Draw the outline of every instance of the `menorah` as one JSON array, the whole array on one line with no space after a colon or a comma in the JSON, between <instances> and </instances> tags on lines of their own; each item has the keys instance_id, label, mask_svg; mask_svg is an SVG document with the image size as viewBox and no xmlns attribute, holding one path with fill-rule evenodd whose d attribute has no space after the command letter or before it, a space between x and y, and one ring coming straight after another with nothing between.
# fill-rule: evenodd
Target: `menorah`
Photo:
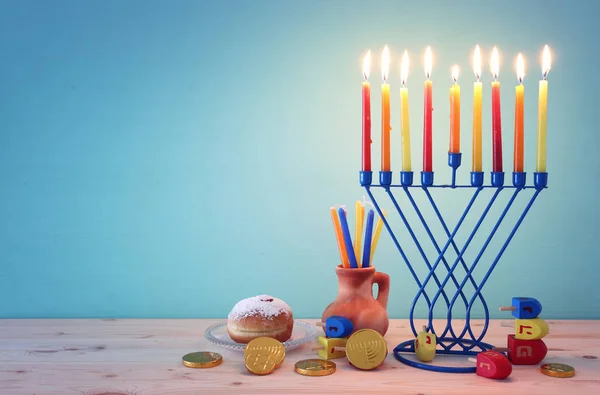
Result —
<instances>
[{"instance_id":1,"label":"menorah","mask_svg":"<svg viewBox=\"0 0 600 395\"><path fill-rule=\"evenodd\" d=\"M490 185L483 185L483 172L471 172L471 185L456 185L456 173L461 161L460 154L449 153L448 162L452 172L452 183L435 185L433 181L433 172L421 172L421 185L413 185L413 172L400 172L400 184L391 184L392 172L380 171L379 184L372 184L372 172L360 171L360 182L383 221L396 247L419 288L410 308L409 319L412 332L417 337L414 314L417 303L422 297L428 305L428 319L427 330L436 335L438 340L437 354L458 355L475 355L479 352L489 350L494 346L483 341L489 325L489 310L482 293L482 289L541 191L547 187L547 172L535 172L533 185L526 185L526 172L513 172L512 186L504 185L504 172L492 172ZM395 208L427 268L428 272L424 278L419 277L379 204L372 192L372 188L383 188ZM449 192L457 188L473 189L473 193L466 207L453 229L450 229L430 191L433 188L443 188ZM506 218L515 202L521 195L529 199L523 210L516 215L517 219L497 254L479 281L474 278L473 273L501 224ZM468 247L477 248L471 243L504 190L512 192L508 201L500 213L486 240L479 247L476 257L470 264L466 262L464 256ZM475 373L476 367L453 367L422 363L408 358L402 353L414 353L414 338L395 346L394 355L400 361L411 366L432 371L462 373ZM463 246L459 247L454 239L476 201L485 189L493 191L485 208L477 220ZM438 242L411 191L421 189L446 235L443 244ZM438 255L433 264L426 256L423 243L416 235L405 214L406 209L414 211ZM471 310L478 299L484 309L484 323L480 334L476 336L471 325ZM443 303L442 307L447 311L444 329L433 327L434 310L439 303ZM465 323L463 329L454 327L452 313L457 303L465 307ZM398 202L397 195L404 193L411 205L403 208ZM450 248L457 256L452 265L444 256ZM433 297L427 293L426 287L432 280L437 288ZM474 289L473 295L468 295L465 286L469 282ZM457 290L451 295L445 290L449 284ZM447 273L444 277L438 275L439 267ZM465 274L462 278L457 273L458 268ZM531 195L523 195L528 190L534 191Z\"/></svg>"},{"instance_id":2,"label":"menorah","mask_svg":"<svg viewBox=\"0 0 600 395\"><path fill-rule=\"evenodd\" d=\"M489 310L481 291L541 191L547 187L546 158L547 76L551 66L550 50L546 44L542 56L542 78L539 83L536 169L532 186L526 185L526 174L524 170L524 88L525 62L521 53L516 57L518 84L515 89L514 163L512 177L512 186L505 186L500 102L499 53L495 46L492 51L489 67L493 77L491 101L492 125L491 133L492 151L492 168L489 185L485 185L482 169L482 109L481 54L479 46L475 47L473 64L476 80L473 87L472 171L470 175L470 185L456 185L457 171L461 164L460 133L461 124L460 89L458 82L459 67L452 66L453 84L450 89L450 132L448 162L451 172L451 184L434 184L432 119L433 103L431 74L432 70L432 48L427 47L424 58L425 70L423 134L423 165L419 185L413 185L411 159L408 90L405 85L408 73L408 53L404 53L401 65L401 151L402 167L399 184L392 184L390 130L390 88L388 81L390 59L389 48L385 45L381 57L382 75L381 98L381 168L378 185L372 184L371 153L371 101L369 77L371 62L370 50L363 61L362 106L362 164L360 180L389 233L395 245L419 288L411 307L409 316L412 333L418 337L414 321L415 306L422 297L428 306L428 323L424 329L436 335L438 342L438 354L461 355L474 355L493 347L483 341L489 325ZM372 192L372 188L382 188L393 204L428 271L424 278L420 278ZM479 283L475 278L474 272L491 242L519 196L524 196L526 190L534 190L509 234ZM450 229L430 191L437 188L445 192L460 189L473 189L473 194L454 228ZM472 242L504 190L512 190L509 200L502 209L486 240L480 245L476 256L468 265L465 255ZM394 350L396 358L409 365L428 370L461 373L476 373L476 367L448 367L421 363L407 358L401 353L414 352L413 338L398 345ZM407 208L413 210L437 254L437 258L431 262L397 198L403 192L410 204ZM490 198L462 247L458 246L455 237L484 190L492 190ZM412 193L413 189L421 189L445 233L441 240L437 240ZM484 309L484 326L479 336L474 333L471 323L472 308L478 299ZM453 310L459 299L465 309L465 325L459 330L453 326ZM446 325L441 331L434 328L433 317L439 303L446 309ZM431 282L436 291L432 299L425 288ZM445 255L450 250L457 254L451 265ZM466 284L474 287L473 295L467 295ZM462 278L456 273L459 267L465 273ZM438 276L438 269L446 271L444 276ZM456 287L455 292L448 291L448 287Z\"/></svg>"}]
</instances>

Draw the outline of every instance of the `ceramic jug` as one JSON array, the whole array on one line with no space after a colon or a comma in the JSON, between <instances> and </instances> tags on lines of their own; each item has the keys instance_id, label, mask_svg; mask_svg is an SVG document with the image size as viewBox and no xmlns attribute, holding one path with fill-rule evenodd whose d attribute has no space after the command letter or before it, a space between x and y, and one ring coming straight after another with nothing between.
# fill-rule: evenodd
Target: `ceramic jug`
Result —
<instances>
[{"instance_id":1,"label":"ceramic jug","mask_svg":"<svg viewBox=\"0 0 600 395\"><path fill-rule=\"evenodd\" d=\"M338 279L338 296L325 310L322 315L322 323L329 317L335 315L344 316L352 322L355 331L367 328L375 330L383 336L388 331L389 321L386 309L389 295L390 279L389 275L376 271L375 267L359 268L344 268L340 265L335 268ZM378 294L377 299L373 298L373 284L378 284Z\"/></svg>"}]
</instances>

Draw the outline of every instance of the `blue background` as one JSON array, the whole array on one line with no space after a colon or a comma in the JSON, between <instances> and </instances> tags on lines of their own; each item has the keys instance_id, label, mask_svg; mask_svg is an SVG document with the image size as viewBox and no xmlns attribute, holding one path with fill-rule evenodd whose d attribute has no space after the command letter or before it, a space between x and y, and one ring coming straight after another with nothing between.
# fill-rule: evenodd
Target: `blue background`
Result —
<instances>
[{"instance_id":1,"label":"blue background","mask_svg":"<svg viewBox=\"0 0 600 395\"><path fill-rule=\"evenodd\" d=\"M360 159L360 66L366 49L373 50L373 169L379 165L379 56L385 43L391 48L392 169L399 166L399 59L406 48L412 62L408 81L414 170L421 171L423 52L431 44L434 55L434 166L437 182L449 182L447 166L450 66L461 65L463 162L458 181L466 183L471 164L472 49L480 43L484 57L484 169L491 169L489 55L494 44L500 48L504 135L505 171L512 171L512 137L516 55L520 50L526 58L526 171L534 170L541 48L548 43L553 51L553 68L549 75L548 162L550 189L542 193L483 291L494 317L511 317L495 310L516 295L532 295L543 301L545 317L599 318L598 202L600 173L598 117L599 3L556 1L299 1L0 1L0 317L225 317L236 301L262 292L286 299L298 317L317 317L337 293L334 266L340 262L328 211L331 204L347 204L353 225L354 202L365 194L357 182ZM393 277L388 311L392 317L406 317L417 288L387 233L383 233L373 264ZM464 192L434 192L452 227L469 198ZM420 274L425 267L395 214L389 218ZM425 246L431 246L413 214L408 215ZM493 257L487 253L475 275L480 279ZM463 227L471 229L482 207L478 205ZM520 198L509 218L513 223L526 201ZM497 252L501 237L489 247ZM416 189L418 202L427 203ZM389 199L381 205L392 210Z\"/></svg>"}]
</instances>

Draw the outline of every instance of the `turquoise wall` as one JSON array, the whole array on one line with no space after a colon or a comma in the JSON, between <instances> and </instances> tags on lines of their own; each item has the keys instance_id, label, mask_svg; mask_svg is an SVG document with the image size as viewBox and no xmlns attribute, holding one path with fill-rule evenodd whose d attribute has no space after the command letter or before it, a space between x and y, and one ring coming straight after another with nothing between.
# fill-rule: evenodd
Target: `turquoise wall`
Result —
<instances>
[{"instance_id":1,"label":"turquoise wall","mask_svg":"<svg viewBox=\"0 0 600 395\"><path fill-rule=\"evenodd\" d=\"M597 120L600 52L598 16L600 3L556 1L257 1L0 1L0 317L225 317L237 300L264 292L286 299L298 317L317 317L336 294L335 265L340 262L327 207L335 203L351 205L365 194L356 181L360 164L360 66L365 50L373 50L373 164L379 170L379 85L378 56L385 43L391 48L392 169L399 170L399 59L406 48L413 60L408 82L415 171L419 171L422 127L422 52L430 44L434 53L434 166L437 182L449 182L447 165L450 65L461 65L463 166L458 181L467 183L470 164L472 81L470 54L477 43L484 52L484 168L491 169L489 51L496 44L501 52L505 169L511 171L515 74L513 61L520 50L528 63L525 81L526 171L534 171L540 51L545 43L552 46L554 61L549 77L548 154L550 188L542 193L483 290L494 317L511 317L495 310L516 295L533 295L544 303L544 317L600 318L598 239L599 147ZM394 317L406 317L417 288L387 233L383 233L373 264L393 278L388 312ZM470 197L463 191L433 192L451 227ZM480 280L526 200L522 194L474 274ZM395 213L389 220L420 275L426 267ZM435 258L418 218L407 214L431 259ZM474 226L486 200L482 196L463 226L466 231ZM472 245L480 245L493 224L486 222ZM380 204L390 211L394 206L380 193ZM413 190L419 204L428 204L420 190ZM456 240L463 243L469 234L461 231ZM464 256L471 260L476 252L473 246ZM510 192L504 191L499 203L506 203ZM499 216L498 205L489 216ZM432 232L441 237L439 225Z\"/></svg>"}]
</instances>

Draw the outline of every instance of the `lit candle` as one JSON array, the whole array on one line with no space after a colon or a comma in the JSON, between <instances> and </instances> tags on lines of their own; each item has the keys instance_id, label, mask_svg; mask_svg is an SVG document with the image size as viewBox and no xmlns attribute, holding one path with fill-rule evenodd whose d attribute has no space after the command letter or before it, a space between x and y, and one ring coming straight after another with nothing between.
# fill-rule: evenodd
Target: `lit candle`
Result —
<instances>
[{"instance_id":1,"label":"lit candle","mask_svg":"<svg viewBox=\"0 0 600 395\"><path fill-rule=\"evenodd\" d=\"M547 109L547 99L548 87L547 76L551 66L551 54L548 46L546 45L543 50L542 63L542 79L539 83L538 119L537 155L536 164L536 172L546 173L546 131Z\"/></svg>"},{"instance_id":2,"label":"lit candle","mask_svg":"<svg viewBox=\"0 0 600 395\"><path fill-rule=\"evenodd\" d=\"M382 136L381 149L381 171L385 172L390 171L390 132L391 128L390 121L390 89L387 83L389 68L389 50L387 46L385 46L382 55L382 78L383 82L382 87L382 124L381 130Z\"/></svg>"},{"instance_id":3,"label":"lit candle","mask_svg":"<svg viewBox=\"0 0 600 395\"><path fill-rule=\"evenodd\" d=\"M366 172L371 172L371 116L370 93L370 84L368 81L370 71L371 57L370 51L368 51L364 59L362 72L363 72L364 81L362 84L362 170Z\"/></svg>"},{"instance_id":4,"label":"lit candle","mask_svg":"<svg viewBox=\"0 0 600 395\"><path fill-rule=\"evenodd\" d=\"M432 67L432 57L431 48L427 47L424 60L426 79L424 87L424 123L423 146L423 172L433 172L432 165L432 83L430 79Z\"/></svg>"},{"instance_id":5,"label":"lit candle","mask_svg":"<svg viewBox=\"0 0 600 395\"><path fill-rule=\"evenodd\" d=\"M410 138L409 113L408 96L408 91L406 87L406 82L408 73L409 65L408 53L405 50L401 64L401 83L402 85L400 90L401 102L401 139L402 161L402 171L408 172L412 171L411 161Z\"/></svg>"},{"instance_id":6,"label":"lit candle","mask_svg":"<svg viewBox=\"0 0 600 395\"><path fill-rule=\"evenodd\" d=\"M480 80L481 72L481 54L479 44L475 48L473 64L476 81L474 84L473 117L472 155L472 172L482 172L482 84Z\"/></svg>"},{"instance_id":7,"label":"lit candle","mask_svg":"<svg viewBox=\"0 0 600 395\"><path fill-rule=\"evenodd\" d=\"M519 52L517 59L517 75L519 83L516 87L515 92L515 115L514 138L514 165L513 172L524 172L524 91L523 80L525 73L525 69L523 56Z\"/></svg>"},{"instance_id":8,"label":"lit candle","mask_svg":"<svg viewBox=\"0 0 600 395\"><path fill-rule=\"evenodd\" d=\"M450 89L450 140L449 153L460 153L460 87L457 83L459 73L459 69L457 65L452 66L452 78L454 82Z\"/></svg>"},{"instance_id":9,"label":"lit candle","mask_svg":"<svg viewBox=\"0 0 600 395\"><path fill-rule=\"evenodd\" d=\"M492 170L494 172L503 172L502 159L502 142L501 119L500 96L500 84L497 79L499 71L499 57L497 48L495 46L492 51L491 62L491 70L494 80L492 83L492 157L493 161Z\"/></svg>"}]
</instances>

